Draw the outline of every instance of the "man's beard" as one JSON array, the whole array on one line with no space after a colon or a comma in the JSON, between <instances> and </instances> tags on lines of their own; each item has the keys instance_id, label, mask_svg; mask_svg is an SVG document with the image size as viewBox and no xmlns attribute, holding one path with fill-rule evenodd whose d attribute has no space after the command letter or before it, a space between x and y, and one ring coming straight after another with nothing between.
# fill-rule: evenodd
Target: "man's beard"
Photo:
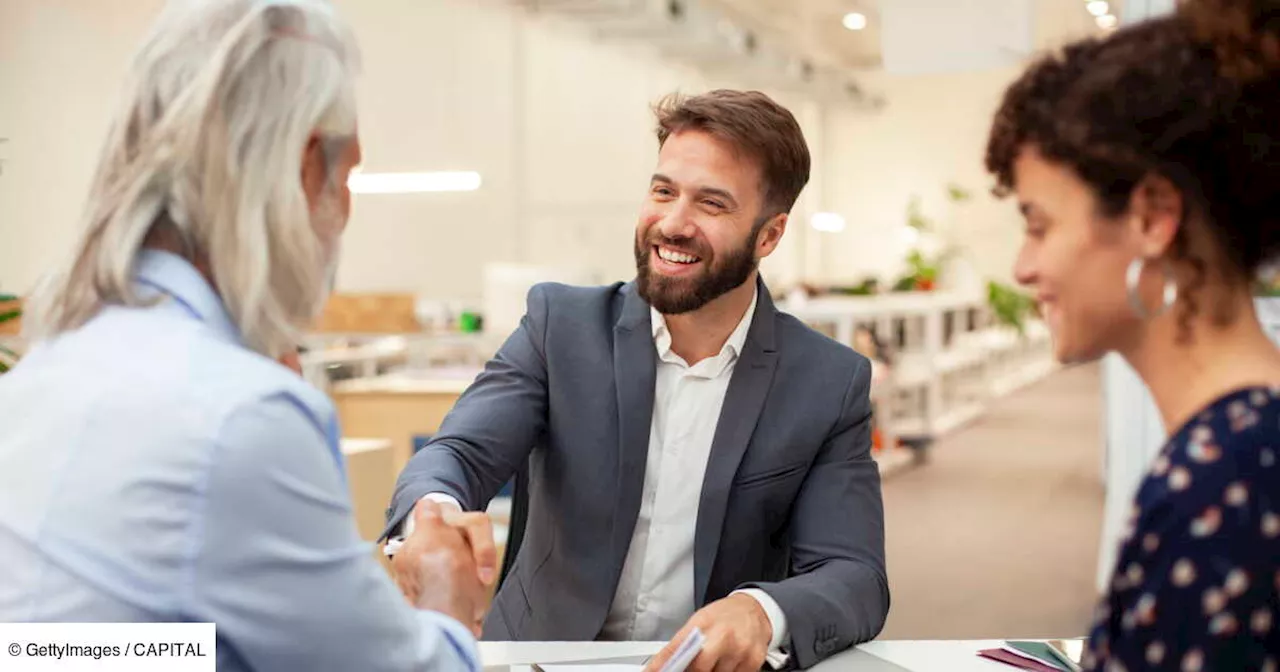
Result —
<instances>
[{"instance_id":1,"label":"man's beard","mask_svg":"<svg viewBox=\"0 0 1280 672\"><path fill-rule=\"evenodd\" d=\"M637 287L640 295L649 305L664 315L682 314L699 309L715 299L740 286L749 279L758 266L753 253L758 232L757 230L738 248L730 250L721 258L713 257L703 249L698 249L695 240L687 238L668 239L661 236L647 237L636 242ZM669 277L652 271L649 258L654 253L653 246L663 244L677 250L689 250L705 264L702 272L692 277Z\"/></svg>"}]
</instances>

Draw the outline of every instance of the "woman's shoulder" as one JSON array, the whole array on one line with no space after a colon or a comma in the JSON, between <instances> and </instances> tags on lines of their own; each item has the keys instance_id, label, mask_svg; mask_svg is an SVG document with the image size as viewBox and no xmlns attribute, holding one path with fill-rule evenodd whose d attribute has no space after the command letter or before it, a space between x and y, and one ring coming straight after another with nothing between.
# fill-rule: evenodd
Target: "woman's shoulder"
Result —
<instances>
[{"instance_id":1,"label":"woman's shoulder","mask_svg":"<svg viewBox=\"0 0 1280 672\"><path fill-rule=\"evenodd\" d=\"M1198 509L1211 503L1228 504L1255 490L1270 491L1280 487L1280 389L1250 388L1224 395L1199 413L1172 437L1153 463L1147 479L1139 493L1139 505L1145 508L1164 503L1175 510L1184 504Z\"/></svg>"},{"instance_id":2,"label":"woman's shoulder","mask_svg":"<svg viewBox=\"0 0 1280 672\"><path fill-rule=\"evenodd\" d=\"M1273 450L1280 441L1280 388L1252 387L1231 392L1217 399L1194 417L1170 439L1169 446L1176 453L1181 452L1191 463L1211 465L1224 460L1230 462L1263 458L1268 452L1274 456Z\"/></svg>"}]
</instances>

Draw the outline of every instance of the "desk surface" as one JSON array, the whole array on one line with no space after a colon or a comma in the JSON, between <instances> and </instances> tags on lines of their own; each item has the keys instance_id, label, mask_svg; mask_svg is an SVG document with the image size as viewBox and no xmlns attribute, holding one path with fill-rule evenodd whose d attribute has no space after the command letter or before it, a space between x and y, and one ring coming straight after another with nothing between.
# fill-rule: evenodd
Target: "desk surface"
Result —
<instances>
[{"instance_id":1,"label":"desk surface","mask_svg":"<svg viewBox=\"0 0 1280 672\"><path fill-rule=\"evenodd\" d=\"M482 369L471 367L456 367L458 368L416 370L396 372L374 377L351 379L334 383L331 388L334 393L343 395L358 394L442 394L459 395L469 387Z\"/></svg>"},{"instance_id":2,"label":"desk surface","mask_svg":"<svg viewBox=\"0 0 1280 672\"><path fill-rule=\"evenodd\" d=\"M390 449L392 443L389 439L379 438L351 438L343 437L340 441L340 450L345 455L351 455L385 449Z\"/></svg>"},{"instance_id":3,"label":"desk surface","mask_svg":"<svg viewBox=\"0 0 1280 672\"><path fill-rule=\"evenodd\" d=\"M814 668L816 672L886 672L897 670L925 672L939 670L950 672L998 672L1012 668L976 656L979 650L999 647L1002 642L995 640L964 640L960 641L874 641L835 656ZM494 667L527 665L531 663L565 663L652 655L662 648L662 643L644 642L600 642L578 643L550 642L480 642L480 653L484 665Z\"/></svg>"}]
</instances>

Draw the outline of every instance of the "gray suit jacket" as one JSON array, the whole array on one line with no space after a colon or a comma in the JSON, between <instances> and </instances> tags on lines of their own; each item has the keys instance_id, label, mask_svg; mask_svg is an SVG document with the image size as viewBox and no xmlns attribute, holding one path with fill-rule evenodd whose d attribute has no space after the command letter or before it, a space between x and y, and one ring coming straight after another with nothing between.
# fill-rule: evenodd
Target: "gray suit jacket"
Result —
<instances>
[{"instance_id":1,"label":"gray suit jacket","mask_svg":"<svg viewBox=\"0 0 1280 672\"><path fill-rule=\"evenodd\" d=\"M415 455L399 478L388 518L388 531L400 523L422 495L438 491L454 496L469 510L481 510L526 461L529 469L529 516L522 545L483 628L486 640L594 640L600 633L618 583L640 507L654 398L657 355L650 327L650 309L630 283L597 288L539 285L529 293L526 317L472 386L463 394L430 443ZM873 638L883 626L889 604L883 545L883 512L878 469L870 454L869 362L776 309L761 282L757 310L729 385L713 441L696 522L695 601L700 607L743 587L759 587L775 599L787 617L793 662L805 668L844 648Z\"/></svg>"}]
</instances>

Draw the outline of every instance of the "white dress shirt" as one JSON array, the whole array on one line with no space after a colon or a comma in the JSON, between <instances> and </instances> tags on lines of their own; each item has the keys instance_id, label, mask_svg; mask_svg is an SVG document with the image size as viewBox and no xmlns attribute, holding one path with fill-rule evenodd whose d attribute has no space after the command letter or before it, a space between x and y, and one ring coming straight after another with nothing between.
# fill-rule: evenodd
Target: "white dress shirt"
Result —
<instances>
[{"instance_id":1,"label":"white dress shirt","mask_svg":"<svg viewBox=\"0 0 1280 672\"><path fill-rule=\"evenodd\" d=\"M658 356L653 411L641 505L621 577L600 638L619 641L663 641L672 638L695 612L694 548L696 523L705 473L724 399L735 367L746 340L758 300L754 295L749 308L718 354L690 365L671 349L671 336L662 314L651 308L651 327ZM775 666L787 660L780 650L787 637L786 617L776 602L762 590L750 589L740 591L758 600L772 625L769 662ZM431 493L422 498L460 506L456 499L443 493ZM390 555L399 547L399 540L390 541L386 550ZM412 515L404 525L406 534L412 533Z\"/></svg>"},{"instance_id":2,"label":"white dress shirt","mask_svg":"<svg viewBox=\"0 0 1280 672\"><path fill-rule=\"evenodd\" d=\"M696 523L704 478L721 409L733 371L747 337L756 306L756 296L718 355L690 365L671 349L671 336L662 313L651 310L651 327L659 359L656 372L654 404L640 511L617 590L600 637L610 640L654 641L672 638L694 612L694 548ZM785 616L774 600L761 590L744 590L762 604L773 628L771 649L777 650L786 638Z\"/></svg>"}]
</instances>

